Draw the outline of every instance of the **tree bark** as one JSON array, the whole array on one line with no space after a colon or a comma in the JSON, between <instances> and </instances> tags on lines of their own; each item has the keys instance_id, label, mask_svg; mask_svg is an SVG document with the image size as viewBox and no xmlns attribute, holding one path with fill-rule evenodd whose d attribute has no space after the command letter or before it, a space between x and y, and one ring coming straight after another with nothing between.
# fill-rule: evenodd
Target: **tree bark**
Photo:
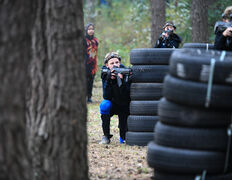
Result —
<instances>
[{"instance_id":1,"label":"tree bark","mask_svg":"<svg viewBox=\"0 0 232 180\"><path fill-rule=\"evenodd\" d=\"M165 0L151 0L151 13L152 11L151 20L151 43L152 47L154 46L159 36L162 31L162 28L165 23Z\"/></svg>"},{"instance_id":2,"label":"tree bark","mask_svg":"<svg viewBox=\"0 0 232 180\"><path fill-rule=\"evenodd\" d=\"M25 105L25 93L28 81L27 72L30 59L31 36L30 31L32 14L31 13L32 9L31 5L31 1L14 1L4 0L0 2L0 46L0 80L1 84L0 89L0 133L0 180L29 180L29 158L26 143L26 128Z\"/></svg>"},{"instance_id":3,"label":"tree bark","mask_svg":"<svg viewBox=\"0 0 232 180\"><path fill-rule=\"evenodd\" d=\"M192 0L191 14L192 26L192 42L206 43L209 41L208 24L208 4L207 0Z\"/></svg>"},{"instance_id":4,"label":"tree bark","mask_svg":"<svg viewBox=\"0 0 232 180\"><path fill-rule=\"evenodd\" d=\"M29 150L32 157L33 175L32 180L79 180L88 179L87 144L87 133L86 122L87 118L86 93L83 38L84 32L82 5L82 0L71 0L67 1L53 0L34 1L36 4L36 15L35 26L32 33L32 59L31 72L32 88L28 95L28 108L27 119L29 143Z\"/></svg>"}]
</instances>

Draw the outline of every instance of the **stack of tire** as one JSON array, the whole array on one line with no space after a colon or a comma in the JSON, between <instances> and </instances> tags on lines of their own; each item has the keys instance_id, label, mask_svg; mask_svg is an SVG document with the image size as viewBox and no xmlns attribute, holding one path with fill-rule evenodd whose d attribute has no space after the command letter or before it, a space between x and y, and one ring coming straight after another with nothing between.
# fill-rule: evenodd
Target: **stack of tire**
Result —
<instances>
[{"instance_id":1,"label":"stack of tire","mask_svg":"<svg viewBox=\"0 0 232 180\"><path fill-rule=\"evenodd\" d=\"M170 59L169 74L165 77L163 91L164 96L161 100L158 109L159 119L154 130L155 134L154 141L150 142L148 146L147 159L149 166L154 168L154 174L155 180L192 180L196 179L215 180L232 180L232 155L231 151L232 115L232 53L211 50L189 49L182 49L173 53Z\"/></svg>"},{"instance_id":2,"label":"stack of tire","mask_svg":"<svg viewBox=\"0 0 232 180\"><path fill-rule=\"evenodd\" d=\"M146 146L153 138L153 133L154 127L158 119L158 106L159 100L162 96L163 80L168 71L169 58L174 49L166 49L144 48L142 49L135 49L131 50L130 55L130 62L132 65L132 77L131 92L130 114L128 118L128 131L126 135L126 144L131 145Z\"/></svg>"},{"instance_id":3,"label":"stack of tire","mask_svg":"<svg viewBox=\"0 0 232 180\"><path fill-rule=\"evenodd\" d=\"M184 43L183 48L194 48L201 49L210 50L214 49L214 44L204 43Z\"/></svg>"}]
</instances>

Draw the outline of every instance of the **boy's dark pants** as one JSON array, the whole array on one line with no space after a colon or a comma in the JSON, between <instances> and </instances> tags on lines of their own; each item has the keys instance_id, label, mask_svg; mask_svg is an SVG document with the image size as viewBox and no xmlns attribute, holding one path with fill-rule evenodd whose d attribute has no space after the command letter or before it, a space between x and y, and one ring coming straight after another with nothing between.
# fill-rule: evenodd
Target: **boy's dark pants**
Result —
<instances>
[{"instance_id":1,"label":"boy's dark pants","mask_svg":"<svg viewBox=\"0 0 232 180\"><path fill-rule=\"evenodd\" d=\"M119 120L119 124L118 126L120 131L120 135L121 139L125 140L126 136L127 128L127 118L129 114L129 107L127 106L120 106L113 103L112 102L112 106L106 110L110 110L108 112L106 111L102 111L102 108L100 104L101 115L102 123L102 127L104 135L108 137L109 138L113 136L111 135L110 134L110 118L114 115L118 115ZM103 100L106 101L108 100Z\"/></svg>"}]
</instances>

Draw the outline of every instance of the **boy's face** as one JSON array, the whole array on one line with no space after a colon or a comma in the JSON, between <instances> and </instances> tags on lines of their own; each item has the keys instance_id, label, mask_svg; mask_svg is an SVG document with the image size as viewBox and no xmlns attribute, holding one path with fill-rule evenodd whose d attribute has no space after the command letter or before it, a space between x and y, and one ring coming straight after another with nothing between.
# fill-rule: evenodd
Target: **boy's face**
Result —
<instances>
[{"instance_id":1,"label":"boy's face","mask_svg":"<svg viewBox=\"0 0 232 180\"><path fill-rule=\"evenodd\" d=\"M89 26L87 32L89 36L95 35L94 34L94 27L93 26Z\"/></svg>"},{"instance_id":2,"label":"boy's face","mask_svg":"<svg viewBox=\"0 0 232 180\"><path fill-rule=\"evenodd\" d=\"M113 58L109 60L107 64L106 62L106 67L109 67L107 68L112 69L114 65L115 66L120 67L120 62L118 58Z\"/></svg>"}]
</instances>

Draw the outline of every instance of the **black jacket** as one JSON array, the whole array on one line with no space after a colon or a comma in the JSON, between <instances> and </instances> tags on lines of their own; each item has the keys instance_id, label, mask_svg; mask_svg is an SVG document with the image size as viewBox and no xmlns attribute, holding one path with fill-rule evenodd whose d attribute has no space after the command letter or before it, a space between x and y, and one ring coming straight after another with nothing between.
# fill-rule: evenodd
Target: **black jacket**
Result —
<instances>
[{"instance_id":1,"label":"black jacket","mask_svg":"<svg viewBox=\"0 0 232 180\"><path fill-rule=\"evenodd\" d=\"M222 32L217 32L216 34L214 48L215 46L215 49L219 50L223 50L232 51L232 37L227 37L223 36Z\"/></svg>"},{"instance_id":2,"label":"black jacket","mask_svg":"<svg viewBox=\"0 0 232 180\"><path fill-rule=\"evenodd\" d=\"M102 78L103 96L104 99L109 100L113 103L114 103L120 106L129 106L130 100L130 84L131 84L130 80L126 82L125 79L126 78L123 78L122 83L123 84L119 87L116 79L112 80L110 77L110 75L102 75L101 78ZM121 68L125 68L125 66L121 64L120 67ZM104 68L108 68L105 66L101 67Z\"/></svg>"},{"instance_id":3,"label":"black jacket","mask_svg":"<svg viewBox=\"0 0 232 180\"><path fill-rule=\"evenodd\" d=\"M162 32L154 47L155 48L178 48L182 40L181 37L174 33L173 33L167 38L162 38Z\"/></svg>"}]
</instances>

